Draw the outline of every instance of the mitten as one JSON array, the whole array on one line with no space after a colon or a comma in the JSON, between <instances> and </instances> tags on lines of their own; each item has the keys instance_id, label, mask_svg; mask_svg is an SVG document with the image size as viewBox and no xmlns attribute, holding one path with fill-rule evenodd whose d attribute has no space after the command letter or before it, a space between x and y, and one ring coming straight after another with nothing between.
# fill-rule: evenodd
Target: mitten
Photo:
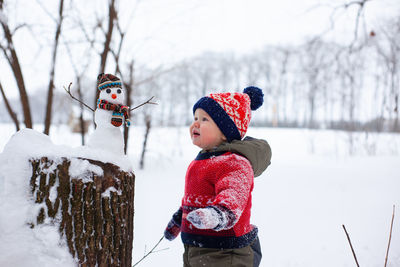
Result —
<instances>
[{"instance_id":1,"label":"mitten","mask_svg":"<svg viewBox=\"0 0 400 267\"><path fill-rule=\"evenodd\" d=\"M212 229L216 231L224 230L229 229L230 223L233 218L231 213L225 209L221 209L220 207L214 206L209 206L209 207L198 209L191 212L187 216L187 220L198 229Z\"/></svg>"},{"instance_id":2,"label":"mitten","mask_svg":"<svg viewBox=\"0 0 400 267\"><path fill-rule=\"evenodd\" d=\"M170 241L174 240L178 235L179 235L180 231L182 216L182 209L179 209L172 217L172 218L168 224L164 232L164 237Z\"/></svg>"},{"instance_id":3,"label":"mitten","mask_svg":"<svg viewBox=\"0 0 400 267\"><path fill-rule=\"evenodd\" d=\"M122 125L123 121L123 114L118 112L115 112L115 110L112 114L111 123L113 126L118 127Z\"/></svg>"}]
</instances>

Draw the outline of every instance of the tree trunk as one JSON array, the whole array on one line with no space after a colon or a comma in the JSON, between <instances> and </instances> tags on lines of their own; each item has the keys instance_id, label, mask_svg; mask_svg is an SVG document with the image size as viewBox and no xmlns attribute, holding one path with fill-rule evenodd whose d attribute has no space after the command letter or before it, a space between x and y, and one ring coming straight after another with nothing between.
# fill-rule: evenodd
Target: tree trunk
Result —
<instances>
[{"instance_id":1,"label":"tree trunk","mask_svg":"<svg viewBox=\"0 0 400 267\"><path fill-rule=\"evenodd\" d=\"M8 112L14 123L16 128L16 131L18 131L20 130L19 123L16 113L13 110L10 104L9 103L2 86L1 81L0 83L0 90L6 107Z\"/></svg>"},{"instance_id":2,"label":"tree trunk","mask_svg":"<svg viewBox=\"0 0 400 267\"><path fill-rule=\"evenodd\" d=\"M126 104L129 108L132 105L131 96L133 92L132 87L133 89L134 83L134 62L133 59L129 65L129 80L126 84L124 81L124 85L126 92L126 100L127 100ZM128 146L129 133L130 127L126 127L125 125L124 130L124 153L127 154ZM131 114L131 111L129 109L129 116L131 119L132 122Z\"/></svg>"},{"instance_id":3,"label":"tree trunk","mask_svg":"<svg viewBox=\"0 0 400 267\"><path fill-rule=\"evenodd\" d=\"M2 48L4 54L13 72L19 91L20 98L24 116L24 123L27 128L32 128L32 123L31 114L28 96L26 90L24 79L18 57L15 48L13 41L13 35L10 29L8 24L2 19L0 19L0 23L2 26L4 33L4 38L7 44L7 48ZM3 12L3 0L0 0L0 12Z\"/></svg>"},{"instance_id":4,"label":"tree trunk","mask_svg":"<svg viewBox=\"0 0 400 267\"><path fill-rule=\"evenodd\" d=\"M79 266L132 266L133 227L134 205L134 183L135 177L133 173L120 170L118 166L90 159L76 158L72 160L87 161L93 165L102 169L104 175L99 175L87 169L80 177L70 177L71 160L64 158L54 161L42 156L42 159L31 159L31 163L33 172L30 181L32 195L36 203L43 205L38 214L36 222L31 222L32 229L35 225L45 223L55 224L59 227L60 235L65 239L72 256L79 261Z\"/></svg>"},{"instance_id":5,"label":"tree trunk","mask_svg":"<svg viewBox=\"0 0 400 267\"><path fill-rule=\"evenodd\" d=\"M81 87L81 77L79 76L77 76L77 89L79 100L81 101L80 106L80 113L79 122L80 126L81 142L82 146L86 145L85 144L85 133L87 129L86 128L84 117L83 118L84 112L84 107L82 103L83 101L83 97Z\"/></svg>"},{"instance_id":6,"label":"tree trunk","mask_svg":"<svg viewBox=\"0 0 400 267\"><path fill-rule=\"evenodd\" d=\"M140 169L143 169L144 167L144 161L147 144L147 142L149 134L151 127L151 117L150 115L146 115L145 118L146 131L145 134L143 145L140 162Z\"/></svg>"},{"instance_id":7,"label":"tree trunk","mask_svg":"<svg viewBox=\"0 0 400 267\"><path fill-rule=\"evenodd\" d=\"M108 54L110 50L110 45L111 43L114 26L114 22L117 18L117 12L115 8L115 0L111 0L108 7L109 9L108 24L108 28L106 33L105 34L105 38L103 50L100 56L100 61L101 59L100 65L99 74L105 72L105 70ZM95 97L94 101L95 107L97 104L97 100L99 97L99 91L96 86Z\"/></svg>"},{"instance_id":8,"label":"tree trunk","mask_svg":"<svg viewBox=\"0 0 400 267\"><path fill-rule=\"evenodd\" d=\"M59 42L59 38L61 33L61 29L63 20L63 14L64 0L60 0L59 13L59 21L58 21L55 35L54 42L52 57L52 64L50 74L50 79L48 87L48 93L46 111L44 125L45 123L44 132L45 134L49 135L51 122L52 113L53 93L54 86L55 72L57 55L57 51Z\"/></svg>"}]
</instances>

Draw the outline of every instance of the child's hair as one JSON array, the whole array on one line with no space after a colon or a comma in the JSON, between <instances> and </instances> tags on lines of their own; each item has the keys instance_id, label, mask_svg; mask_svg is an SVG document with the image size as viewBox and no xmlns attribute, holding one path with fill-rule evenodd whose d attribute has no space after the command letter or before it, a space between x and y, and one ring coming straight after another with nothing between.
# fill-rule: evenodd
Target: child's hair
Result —
<instances>
[{"instance_id":1,"label":"child's hair","mask_svg":"<svg viewBox=\"0 0 400 267\"><path fill-rule=\"evenodd\" d=\"M263 94L261 89L253 86L244 89L243 93L216 93L203 97L197 101L193 108L193 113L199 108L200 108L207 112L217 125L229 142L233 140L241 140L246 133L251 117L251 110L257 110L263 103Z\"/></svg>"}]
</instances>

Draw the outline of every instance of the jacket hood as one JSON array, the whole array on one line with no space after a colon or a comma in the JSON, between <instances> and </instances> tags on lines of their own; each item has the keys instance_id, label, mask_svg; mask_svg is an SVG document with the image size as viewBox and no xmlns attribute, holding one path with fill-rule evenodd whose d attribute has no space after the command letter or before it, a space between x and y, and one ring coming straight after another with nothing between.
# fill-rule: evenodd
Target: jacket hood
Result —
<instances>
[{"instance_id":1,"label":"jacket hood","mask_svg":"<svg viewBox=\"0 0 400 267\"><path fill-rule=\"evenodd\" d=\"M227 151L240 154L248 159L252 165L255 177L260 176L267 168L271 163L271 158L272 154L270 146L266 140L258 139L250 137L246 137L242 140L234 140L230 142L225 142L215 148L215 152L223 151Z\"/></svg>"}]
</instances>

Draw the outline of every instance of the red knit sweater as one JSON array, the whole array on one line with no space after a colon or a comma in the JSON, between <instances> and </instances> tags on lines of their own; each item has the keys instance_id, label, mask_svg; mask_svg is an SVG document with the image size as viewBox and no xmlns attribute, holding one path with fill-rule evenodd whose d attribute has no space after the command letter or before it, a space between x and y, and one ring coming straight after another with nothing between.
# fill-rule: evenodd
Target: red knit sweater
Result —
<instances>
[{"instance_id":1,"label":"red knit sweater","mask_svg":"<svg viewBox=\"0 0 400 267\"><path fill-rule=\"evenodd\" d=\"M200 247L219 248L239 248L249 245L257 235L257 228L250 224L250 220L252 201L251 195L253 188L254 173L251 164L245 157L229 152L215 152L213 153L200 153L194 161L189 166L186 174L185 183L185 193L183 198L181 207L182 213L181 235L184 243ZM229 215L229 220L228 224L224 229L226 230L217 231L209 229L204 230L198 229L189 222L186 217L189 212L199 208L204 208L210 206L216 207Z\"/></svg>"}]
</instances>

